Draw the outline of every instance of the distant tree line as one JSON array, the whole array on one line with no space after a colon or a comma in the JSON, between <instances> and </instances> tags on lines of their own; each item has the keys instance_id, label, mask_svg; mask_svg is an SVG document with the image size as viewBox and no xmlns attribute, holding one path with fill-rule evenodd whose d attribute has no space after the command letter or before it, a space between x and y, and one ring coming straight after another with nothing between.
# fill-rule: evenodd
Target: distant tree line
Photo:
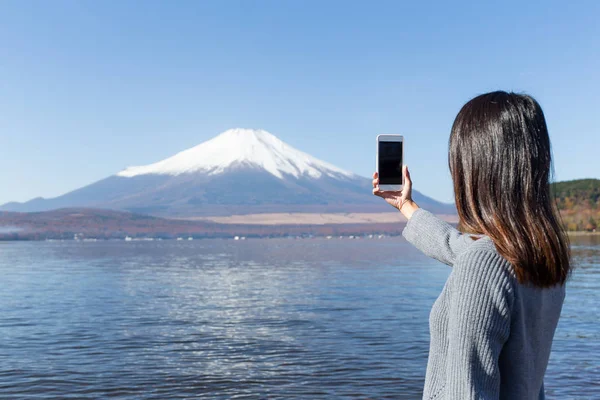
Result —
<instances>
[{"instance_id":1,"label":"distant tree line","mask_svg":"<svg viewBox=\"0 0 600 400\"><path fill-rule=\"evenodd\" d=\"M584 179L580 180L576 180L553 183L551 189L565 226L568 231L595 231L600 229L600 180L596 179Z\"/></svg>"}]
</instances>

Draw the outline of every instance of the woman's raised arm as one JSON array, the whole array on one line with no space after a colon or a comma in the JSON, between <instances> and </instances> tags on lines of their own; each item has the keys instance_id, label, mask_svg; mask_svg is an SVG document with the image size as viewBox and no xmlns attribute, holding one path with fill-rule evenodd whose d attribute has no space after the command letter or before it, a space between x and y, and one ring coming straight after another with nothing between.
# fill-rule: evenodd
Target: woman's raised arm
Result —
<instances>
[{"instance_id":1,"label":"woman's raised arm","mask_svg":"<svg viewBox=\"0 0 600 400\"><path fill-rule=\"evenodd\" d=\"M403 236L412 244L425 254L446 264L452 266L458 255L474 240L468 235L463 234L446 222L438 218L429 212L420 208L412 199L412 183L407 166L403 166L404 184L402 191L382 191L379 187L379 178L376 172L373 176L373 194L383 198L391 205L400 211L408 220L407 225L403 231Z\"/></svg>"}]
</instances>

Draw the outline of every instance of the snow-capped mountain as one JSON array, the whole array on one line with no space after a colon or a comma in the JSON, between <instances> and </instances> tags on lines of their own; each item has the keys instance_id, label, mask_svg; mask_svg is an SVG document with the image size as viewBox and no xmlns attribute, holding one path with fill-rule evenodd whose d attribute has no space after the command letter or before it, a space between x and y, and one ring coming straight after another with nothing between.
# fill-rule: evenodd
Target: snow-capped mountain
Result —
<instances>
[{"instance_id":1,"label":"snow-capped mountain","mask_svg":"<svg viewBox=\"0 0 600 400\"><path fill-rule=\"evenodd\" d=\"M262 169L278 178L282 179L286 176L297 178L304 176L315 178L326 176L334 178L343 177L355 177L352 173L345 171L325 162L315 158L288 145L270 133L264 130L243 129L237 128L228 130L208 141L159 162L145 166L131 167L118 173L117 176L130 177L152 174L173 176L189 173L206 173L210 175L220 174L233 167L240 166L249 166Z\"/></svg>"},{"instance_id":2,"label":"snow-capped mountain","mask_svg":"<svg viewBox=\"0 0 600 400\"><path fill-rule=\"evenodd\" d=\"M110 177L52 199L37 198L25 203L8 203L0 208L5 211L41 211L69 207L90 207L123 210L169 217L190 217L197 216L289 212L361 212L390 211L389 206L371 194L370 179L343 170L311 156L288 145L267 131L247 129L230 129L210 140L151 165L130 167ZM415 192L413 196L417 202L434 212L449 214L454 213L454 206L441 203Z\"/></svg>"}]
</instances>

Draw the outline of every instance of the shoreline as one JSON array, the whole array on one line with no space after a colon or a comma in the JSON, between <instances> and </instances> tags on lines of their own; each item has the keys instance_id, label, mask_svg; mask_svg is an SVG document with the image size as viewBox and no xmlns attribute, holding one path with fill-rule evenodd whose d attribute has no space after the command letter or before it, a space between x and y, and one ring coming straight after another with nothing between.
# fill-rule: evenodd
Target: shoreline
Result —
<instances>
[{"instance_id":1,"label":"shoreline","mask_svg":"<svg viewBox=\"0 0 600 400\"><path fill-rule=\"evenodd\" d=\"M567 234L570 236L574 236L578 237L579 236L600 236L600 231L593 232L583 231L567 231Z\"/></svg>"},{"instance_id":2,"label":"shoreline","mask_svg":"<svg viewBox=\"0 0 600 400\"><path fill-rule=\"evenodd\" d=\"M286 225L294 225L298 226L309 225L332 225L355 224L359 225L405 223L408 221L398 211L393 212L365 213L269 213L222 216L208 216L188 217L172 218L179 220L211 222L228 225L261 225L265 226ZM435 215L447 222L455 224L459 221L456 215L452 215L437 214Z\"/></svg>"}]
</instances>

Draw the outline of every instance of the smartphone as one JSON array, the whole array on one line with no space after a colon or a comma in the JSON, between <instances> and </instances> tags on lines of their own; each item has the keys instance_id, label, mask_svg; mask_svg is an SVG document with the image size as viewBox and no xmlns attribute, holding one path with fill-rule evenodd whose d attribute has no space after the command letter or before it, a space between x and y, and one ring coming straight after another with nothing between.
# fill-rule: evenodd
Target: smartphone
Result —
<instances>
[{"instance_id":1,"label":"smartphone","mask_svg":"<svg viewBox=\"0 0 600 400\"><path fill-rule=\"evenodd\" d=\"M390 134L377 135L377 157L376 168L379 178L380 188L383 190L402 190L404 184L402 171L403 167L404 159L403 153L404 149L404 140L402 135Z\"/></svg>"}]
</instances>

